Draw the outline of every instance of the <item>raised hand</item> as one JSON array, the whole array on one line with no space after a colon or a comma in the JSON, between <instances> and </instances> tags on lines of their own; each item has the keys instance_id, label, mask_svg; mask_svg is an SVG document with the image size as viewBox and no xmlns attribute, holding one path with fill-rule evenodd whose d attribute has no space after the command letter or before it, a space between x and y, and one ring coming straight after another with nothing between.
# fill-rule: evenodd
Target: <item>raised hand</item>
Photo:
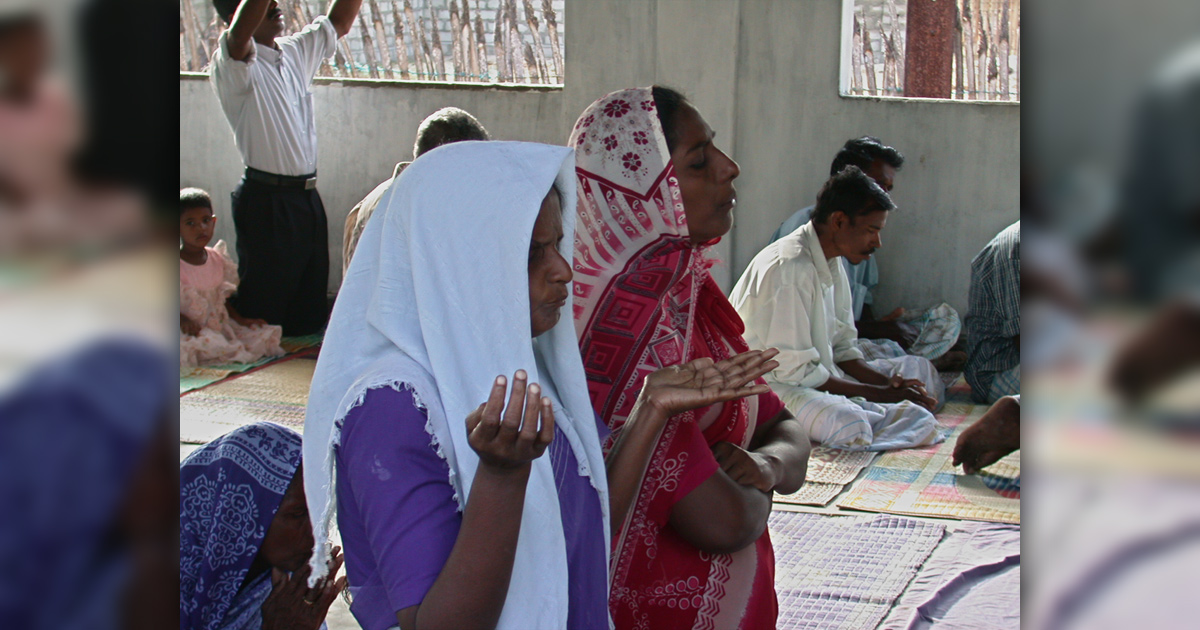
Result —
<instances>
[{"instance_id":1,"label":"raised hand","mask_svg":"<svg viewBox=\"0 0 1200 630\"><path fill-rule=\"evenodd\" d=\"M334 546L329 573L312 588L307 588L307 580L312 570L308 564L290 576L278 568L271 569L272 591L261 607L264 630L317 630L321 626L334 599L346 586L347 580L345 576L335 579L336 574L344 561L339 547Z\"/></svg>"},{"instance_id":2,"label":"raised hand","mask_svg":"<svg viewBox=\"0 0 1200 630\"><path fill-rule=\"evenodd\" d=\"M782 478L782 471L776 469L767 458L756 453L747 451L729 442L719 442L712 447L712 451L722 470L734 481L745 486L750 486L764 492L769 492L774 489Z\"/></svg>"},{"instance_id":3,"label":"raised hand","mask_svg":"<svg viewBox=\"0 0 1200 630\"><path fill-rule=\"evenodd\" d=\"M502 375L497 377L486 402L469 414L466 420L469 444L479 456L482 463L498 469L512 469L524 466L542 455L554 437L553 409L549 398L540 397L540 387L536 384L526 385L527 373L519 369L513 376L513 387L507 407L503 404L507 379Z\"/></svg>"},{"instance_id":4,"label":"raised hand","mask_svg":"<svg viewBox=\"0 0 1200 630\"><path fill-rule=\"evenodd\" d=\"M645 402L669 416L693 409L748 396L763 394L770 390L766 385L754 384L755 380L776 368L779 364L771 359L779 353L777 349L752 350L715 363L711 358L698 359L684 364L663 368L652 373L646 377L640 396Z\"/></svg>"}]
</instances>

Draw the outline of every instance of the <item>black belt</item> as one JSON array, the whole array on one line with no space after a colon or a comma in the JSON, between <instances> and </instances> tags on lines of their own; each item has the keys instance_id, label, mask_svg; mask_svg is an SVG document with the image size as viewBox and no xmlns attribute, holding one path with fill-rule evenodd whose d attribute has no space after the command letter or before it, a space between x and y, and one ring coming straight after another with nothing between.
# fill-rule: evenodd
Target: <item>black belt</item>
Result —
<instances>
[{"instance_id":1,"label":"black belt","mask_svg":"<svg viewBox=\"0 0 1200 630\"><path fill-rule=\"evenodd\" d=\"M293 176L277 175L249 167L247 167L244 174L246 179L271 186L290 188L297 188L311 190L316 188L317 180L315 172L310 175L300 176Z\"/></svg>"}]
</instances>

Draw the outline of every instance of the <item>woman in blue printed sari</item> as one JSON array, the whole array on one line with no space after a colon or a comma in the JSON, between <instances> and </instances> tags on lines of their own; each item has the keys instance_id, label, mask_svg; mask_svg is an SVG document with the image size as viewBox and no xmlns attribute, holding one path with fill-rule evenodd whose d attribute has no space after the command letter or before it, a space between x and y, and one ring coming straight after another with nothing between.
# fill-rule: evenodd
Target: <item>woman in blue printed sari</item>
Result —
<instances>
[{"instance_id":1,"label":"woman in blue printed sari","mask_svg":"<svg viewBox=\"0 0 1200 630\"><path fill-rule=\"evenodd\" d=\"M314 629L325 627L323 621L330 604L345 585L345 578L334 580L342 561L339 549L334 547L328 577L309 590L306 583L310 570L307 563L314 545L303 488L301 466L301 439L298 433L272 423L258 423L241 427L193 452L180 464L180 628L185 630Z\"/></svg>"}]
</instances>

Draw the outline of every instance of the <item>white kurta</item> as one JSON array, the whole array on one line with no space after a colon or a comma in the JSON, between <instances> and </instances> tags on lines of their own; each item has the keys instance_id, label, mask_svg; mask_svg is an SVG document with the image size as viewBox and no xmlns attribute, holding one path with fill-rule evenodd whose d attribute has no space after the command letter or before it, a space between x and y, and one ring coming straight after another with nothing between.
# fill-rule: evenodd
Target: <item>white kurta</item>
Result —
<instances>
[{"instance_id":1,"label":"white kurta","mask_svg":"<svg viewBox=\"0 0 1200 630\"><path fill-rule=\"evenodd\" d=\"M220 36L210 69L210 76L225 115L233 131L236 145L246 166L278 175L297 176L308 175L317 171L317 138L313 105L312 81L322 61L334 55L338 37L335 28L326 16L320 16L300 32L275 39L278 50L253 42L251 56L244 61L232 59L228 49L228 28Z\"/></svg>"},{"instance_id":2,"label":"white kurta","mask_svg":"<svg viewBox=\"0 0 1200 630\"><path fill-rule=\"evenodd\" d=\"M811 222L758 252L734 288L730 300L746 324L745 339L751 348L777 348L780 366L765 378L791 411L808 429L811 440L842 448L881 450L933 443L942 439L934 415L914 403L879 404L815 390L833 376L850 379L836 364L864 357L857 346L849 282L839 258L827 259ZM931 363L922 357L908 356L868 362L875 369L887 375L899 374L924 381L931 395L943 401L944 389Z\"/></svg>"}]
</instances>

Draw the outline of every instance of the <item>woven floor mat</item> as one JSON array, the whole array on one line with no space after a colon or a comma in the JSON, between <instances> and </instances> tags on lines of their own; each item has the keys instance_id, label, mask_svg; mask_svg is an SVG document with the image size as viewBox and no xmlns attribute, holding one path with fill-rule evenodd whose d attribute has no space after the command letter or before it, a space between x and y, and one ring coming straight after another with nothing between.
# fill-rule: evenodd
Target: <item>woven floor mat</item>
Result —
<instances>
[{"instance_id":1,"label":"woven floor mat","mask_svg":"<svg viewBox=\"0 0 1200 630\"><path fill-rule=\"evenodd\" d=\"M970 405L963 403L948 403L938 417L941 423L953 431L943 443L923 448L907 449L884 453L869 467L864 475L836 505L843 508L900 514L1020 524L1020 450L987 467L981 474L967 475L951 465L953 451L959 435L988 409L986 405Z\"/></svg>"},{"instance_id":2,"label":"woven floor mat","mask_svg":"<svg viewBox=\"0 0 1200 630\"><path fill-rule=\"evenodd\" d=\"M300 357L269 365L251 373L219 383L203 390L187 394L180 397L180 441L186 443L205 443L237 427L259 421L271 421L302 432L308 393L316 363L315 359Z\"/></svg>"},{"instance_id":3,"label":"woven floor mat","mask_svg":"<svg viewBox=\"0 0 1200 630\"><path fill-rule=\"evenodd\" d=\"M282 338L281 345L285 352L283 357L266 358L250 363L238 363L196 367L180 367L180 394L199 389L220 381L234 374L245 372L260 366L315 351L323 341L323 335L319 334Z\"/></svg>"},{"instance_id":4,"label":"woven floor mat","mask_svg":"<svg viewBox=\"0 0 1200 630\"><path fill-rule=\"evenodd\" d=\"M821 447L814 447L810 456L805 484L796 493L785 495L776 493L774 502L801 505L825 506L831 501L878 455L873 452L851 451Z\"/></svg>"},{"instance_id":5,"label":"woven floor mat","mask_svg":"<svg viewBox=\"0 0 1200 630\"><path fill-rule=\"evenodd\" d=\"M835 516L775 511L770 515L769 525L775 556L775 576L779 610L777 628L859 630L873 628L880 622L942 538L945 528L942 523L885 515L863 516Z\"/></svg>"}]
</instances>

